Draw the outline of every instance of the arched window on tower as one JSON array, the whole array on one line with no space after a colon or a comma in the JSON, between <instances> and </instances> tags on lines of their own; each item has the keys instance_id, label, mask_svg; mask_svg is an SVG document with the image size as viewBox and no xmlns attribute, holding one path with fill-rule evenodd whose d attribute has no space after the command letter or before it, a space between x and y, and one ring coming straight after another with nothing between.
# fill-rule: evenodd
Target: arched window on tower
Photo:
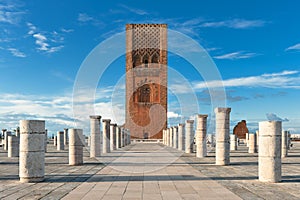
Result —
<instances>
[{"instance_id":1,"label":"arched window on tower","mask_svg":"<svg viewBox=\"0 0 300 200\"><path fill-rule=\"evenodd\" d=\"M159 59L157 54L155 53L152 57L151 63L159 63Z\"/></svg>"},{"instance_id":2,"label":"arched window on tower","mask_svg":"<svg viewBox=\"0 0 300 200\"><path fill-rule=\"evenodd\" d=\"M139 88L139 102L144 103L148 103L150 102L150 98L151 90L149 85L147 84Z\"/></svg>"},{"instance_id":3,"label":"arched window on tower","mask_svg":"<svg viewBox=\"0 0 300 200\"><path fill-rule=\"evenodd\" d=\"M143 58L143 63L146 68L148 67L149 60L148 55L145 55Z\"/></svg>"},{"instance_id":4,"label":"arched window on tower","mask_svg":"<svg viewBox=\"0 0 300 200\"><path fill-rule=\"evenodd\" d=\"M133 68L140 66L141 64L140 56L139 55L135 55L133 58Z\"/></svg>"}]
</instances>

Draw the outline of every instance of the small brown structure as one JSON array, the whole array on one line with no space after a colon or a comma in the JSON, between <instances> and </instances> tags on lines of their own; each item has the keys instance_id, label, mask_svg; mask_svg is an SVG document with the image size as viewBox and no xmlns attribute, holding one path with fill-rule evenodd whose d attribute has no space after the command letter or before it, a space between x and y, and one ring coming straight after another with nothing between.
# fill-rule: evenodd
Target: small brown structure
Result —
<instances>
[{"instance_id":1,"label":"small brown structure","mask_svg":"<svg viewBox=\"0 0 300 200\"><path fill-rule=\"evenodd\" d=\"M248 129L246 125L246 120L242 120L241 122L237 122L239 123L234 127L233 132L239 139L246 139L246 133L249 133Z\"/></svg>"}]
</instances>

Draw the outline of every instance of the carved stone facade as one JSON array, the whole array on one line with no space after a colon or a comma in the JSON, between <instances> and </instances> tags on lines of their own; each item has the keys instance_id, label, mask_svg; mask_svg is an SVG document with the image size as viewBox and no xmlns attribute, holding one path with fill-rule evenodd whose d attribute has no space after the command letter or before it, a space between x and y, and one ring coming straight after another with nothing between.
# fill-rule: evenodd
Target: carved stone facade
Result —
<instances>
[{"instance_id":1,"label":"carved stone facade","mask_svg":"<svg viewBox=\"0 0 300 200\"><path fill-rule=\"evenodd\" d=\"M142 138L146 139L155 138L162 138L162 131L167 125L167 24L127 24L126 27L126 122L125 127L130 130L132 138Z\"/></svg>"},{"instance_id":2,"label":"carved stone facade","mask_svg":"<svg viewBox=\"0 0 300 200\"><path fill-rule=\"evenodd\" d=\"M242 120L241 122L237 122L239 123L234 127L233 132L237 137L237 138L242 139L246 139L246 133L249 133L248 129L246 125L246 120Z\"/></svg>"}]
</instances>

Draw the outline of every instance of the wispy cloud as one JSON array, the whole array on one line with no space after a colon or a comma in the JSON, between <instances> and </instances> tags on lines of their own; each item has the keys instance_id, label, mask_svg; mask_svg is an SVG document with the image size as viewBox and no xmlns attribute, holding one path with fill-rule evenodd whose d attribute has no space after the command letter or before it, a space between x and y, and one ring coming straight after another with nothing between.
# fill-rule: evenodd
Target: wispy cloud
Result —
<instances>
[{"instance_id":1,"label":"wispy cloud","mask_svg":"<svg viewBox=\"0 0 300 200\"><path fill-rule=\"evenodd\" d=\"M20 7L22 7L22 4L18 3L16 3L9 1L1 1L0 4L0 22L5 23L11 24L14 25L19 24L20 20L21 22L22 16L26 13L23 11L21 11Z\"/></svg>"},{"instance_id":2,"label":"wispy cloud","mask_svg":"<svg viewBox=\"0 0 300 200\"><path fill-rule=\"evenodd\" d=\"M225 59L231 60L244 59L254 57L260 54L255 53L251 53L242 51L237 51L239 52L234 52L221 55L215 56L213 57L216 59L224 60Z\"/></svg>"},{"instance_id":3,"label":"wispy cloud","mask_svg":"<svg viewBox=\"0 0 300 200\"><path fill-rule=\"evenodd\" d=\"M80 22L87 22L95 20L94 19L94 18L85 13L79 13L77 20Z\"/></svg>"},{"instance_id":4,"label":"wispy cloud","mask_svg":"<svg viewBox=\"0 0 300 200\"><path fill-rule=\"evenodd\" d=\"M120 6L124 8L130 12L131 12L138 15L148 15L148 12L145 11L140 9L130 7L123 4L120 4Z\"/></svg>"},{"instance_id":5,"label":"wispy cloud","mask_svg":"<svg viewBox=\"0 0 300 200\"><path fill-rule=\"evenodd\" d=\"M213 28L224 27L236 29L247 29L251 28L260 27L264 26L267 22L262 20L255 20L237 19L234 19L230 20L220 21L206 22L200 25L202 27L211 27Z\"/></svg>"},{"instance_id":6,"label":"wispy cloud","mask_svg":"<svg viewBox=\"0 0 300 200\"><path fill-rule=\"evenodd\" d=\"M18 57L25 58L26 57L25 53L24 53L19 50L15 48L8 48L8 49L11 53L13 56Z\"/></svg>"},{"instance_id":7,"label":"wispy cloud","mask_svg":"<svg viewBox=\"0 0 300 200\"><path fill-rule=\"evenodd\" d=\"M299 43L297 44L296 44L285 49L285 51L299 50L300 50L300 43Z\"/></svg>"},{"instance_id":8,"label":"wispy cloud","mask_svg":"<svg viewBox=\"0 0 300 200\"><path fill-rule=\"evenodd\" d=\"M276 115L277 114L271 113L267 113L266 116L268 120L273 121L278 121L287 122L290 121L286 118L281 118Z\"/></svg>"},{"instance_id":9,"label":"wispy cloud","mask_svg":"<svg viewBox=\"0 0 300 200\"><path fill-rule=\"evenodd\" d=\"M55 31L51 32L39 31L37 27L31 23L28 22L27 25L29 29L28 34L28 35L32 36L35 40L35 44L37 45L37 50L42 51L40 52L52 53L56 52L60 50L65 46L61 44L64 40L64 37L57 32Z\"/></svg>"},{"instance_id":10,"label":"wispy cloud","mask_svg":"<svg viewBox=\"0 0 300 200\"><path fill-rule=\"evenodd\" d=\"M277 88L289 88L300 89L300 80L299 71L284 71L279 73L263 74L258 76L254 76L235 78L225 80L217 81L197 82L193 84L194 89L202 89L212 87L212 88L227 87L256 87Z\"/></svg>"}]
</instances>

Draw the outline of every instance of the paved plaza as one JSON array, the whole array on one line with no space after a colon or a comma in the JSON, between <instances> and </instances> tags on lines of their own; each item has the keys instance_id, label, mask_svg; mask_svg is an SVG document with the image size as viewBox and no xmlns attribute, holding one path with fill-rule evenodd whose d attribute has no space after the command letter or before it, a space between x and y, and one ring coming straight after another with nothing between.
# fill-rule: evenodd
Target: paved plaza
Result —
<instances>
[{"instance_id":1,"label":"paved plaza","mask_svg":"<svg viewBox=\"0 0 300 200\"><path fill-rule=\"evenodd\" d=\"M230 166L215 166L214 148L208 148L209 152L206 158L196 158L195 153L189 154L182 153L175 149L156 143L135 143L123 148L104 155L96 159L90 159L88 149L84 149L84 165L78 166L68 166L68 148L62 151L57 151L55 147L50 143L46 154L45 181L40 183L20 183L18 173L18 158L7 158L7 153L0 149L0 199L112 199L205 199L300 199L300 144L296 143L289 152L289 156L282 159L282 183L263 183L258 181L258 159L257 154L248 154L246 146L239 146L237 151L231 151Z\"/></svg>"}]
</instances>

